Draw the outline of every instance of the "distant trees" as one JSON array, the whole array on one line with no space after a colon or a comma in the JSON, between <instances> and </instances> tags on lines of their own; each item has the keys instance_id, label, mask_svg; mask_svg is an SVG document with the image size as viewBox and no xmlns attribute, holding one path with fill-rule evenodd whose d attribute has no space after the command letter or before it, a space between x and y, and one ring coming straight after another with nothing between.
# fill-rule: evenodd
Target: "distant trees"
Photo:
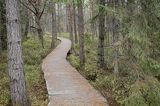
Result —
<instances>
[{"instance_id":1,"label":"distant trees","mask_svg":"<svg viewBox=\"0 0 160 106\"><path fill-rule=\"evenodd\" d=\"M36 26L31 26L31 27L36 29L37 30L39 39L41 42L42 47L44 48L44 42L43 35L43 31L41 23L41 19L44 12L46 6L47 0L42 1L44 0L28 0L28 3L27 3L23 1L21 1L21 4L24 6L34 14L35 18Z\"/></svg>"},{"instance_id":2,"label":"distant trees","mask_svg":"<svg viewBox=\"0 0 160 106\"><path fill-rule=\"evenodd\" d=\"M65 33L69 33L72 44L72 51L74 47L75 56L79 56L79 61L77 58L77 67L80 60L80 67L85 67L81 69L85 71L91 70L91 72L87 73L90 78L90 76L97 82L101 82L102 78L108 76L108 71L110 74L108 78L112 78L112 74L117 76L119 80L113 80L119 82L121 77L123 82L124 82L123 78L132 84L137 86L141 89L141 87L136 83L141 81L147 85L146 83L149 78L155 78L157 82L160 80L160 45L160 2L157 0L6 0L7 6L7 22L6 19L5 4L5 0L0 0L0 56L6 48L7 43L6 40L7 37L6 32L6 24L8 28L8 52L9 74L11 81L11 89L13 105L17 105L19 103L26 106L30 105L28 101L26 90L24 74L22 54L21 45L21 38L26 39L29 32L30 36L27 37L31 37L37 34L41 44L44 48L44 31L51 32L52 34L52 40L51 47L52 49L56 47L56 39L65 28ZM107 72L107 74L103 75L100 79L98 75L99 70L103 70ZM150 95L143 93L143 88L140 92L140 97L142 97L146 103L145 95ZM48 5L48 1L50 1L51 9L49 13L45 10ZM131 92L127 90L123 96L126 96L127 91L127 98L130 96L128 92ZM88 66L92 61L95 69ZM131 85L127 84L129 85L124 85L126 90ZM19 8L18 1L20 1L20 10ZM106 84L104 81L105 86L108 86L110 84ZM132 78L134 81L128 81ZM19 20L19 14L21 18ZM36 33L32 33L30 32L38 32ZM62 15L64 17L62 20ZM97 77L99 81L96 80ZM130 100L128 99L123 101ZM90 46L94 48L90 48ZM141 96L143 94L145 96ZM148 87L147 90L148 93Z\"/></svg>"},{"instance_id":3,"label":"distant trees","mask_svg":"<svg viewBox=\"0 0 160 106\"><path fill-rule=\"evenodd\" d=\"M8 45L8 71L10 79L10 87L11 93L12 105L15 106L30 106L29 98L28 98L26 85L25 78L23 62L22 54L21 37L20 20L19 15L20 17L19 8L19 1L17 0L6 0L6 4L7 22L7 27Z\"/></svg>"}]
</instances>

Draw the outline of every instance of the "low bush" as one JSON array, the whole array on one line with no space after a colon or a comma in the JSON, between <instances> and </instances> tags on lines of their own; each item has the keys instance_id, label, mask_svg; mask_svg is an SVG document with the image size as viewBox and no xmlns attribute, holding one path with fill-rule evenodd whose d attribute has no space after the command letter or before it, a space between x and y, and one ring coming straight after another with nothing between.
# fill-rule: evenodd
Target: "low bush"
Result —
<instances>
[{"instance_id":1,"label":"low bush","mask_svg":"<svg viewBox=\"0 0 160 106\"><path fill-rule=\"evenodd\" d=\"M40 44L39 40L35 38L30 38L23 42L23 53L24 63L25 73L27 85L28 90L32 106L47 106L48 102L48 97L45 82L41 68L41 64L43 59L50 51L51 40L49 36L45 36L45 48L43 49ZM0 91L3 91L1 92L0 93L0 106L10 105L10 98L11 100L9 86L9 81L7 73L7 60L6 53L3 53L3 60L0 60Z\"/></svg>"}]
</instances>

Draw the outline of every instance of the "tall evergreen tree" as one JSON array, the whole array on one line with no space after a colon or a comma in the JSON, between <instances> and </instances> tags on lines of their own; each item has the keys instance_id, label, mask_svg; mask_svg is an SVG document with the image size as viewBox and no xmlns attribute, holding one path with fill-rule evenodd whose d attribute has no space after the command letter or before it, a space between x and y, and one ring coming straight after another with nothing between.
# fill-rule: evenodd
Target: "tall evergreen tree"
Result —
<instances>
[{"instance_id":1,"label":"tall evergreen tree","mask_svg":"<svg viewBox=\"0 0 160 106\"><path fill-rule=\"evenodd\" d=\"M105 65L104 60L104 44L105 30L105 22L104 24L105 20L105 16L104 12L105 0L100 0L99 3L99 42L98 49L99 63L101 68L104 68Z\"/></svg>"},{"instance_id":2,"label":"tall evergreen tree","mask_svg":"<svg viewBox=\"0 0 160 106\"><path fill-rule=\"evenodd\" d=\"M76 12L77 8L76 10L76 4L75 0L73 0L73 15L74 29L74 35L76 45L78 42L77 27L77 19Z\"/></svg>"},{"instance_id":3,"label":"tall evergreen tree","mask_svg":"<svg viewBox=\"0 0 160 106\"><path fill-rule=\"evenodd\" d=\"M20 21L19 4L19 0L6 0L6 4L7 22L7 28L8 46L8 71L10 79L10 87L11 93L12 105L15 106L30 106L29 97L28 99L26 84L24 70L22 54L21 37Z\"/></svg>"},{"instance_id":4,"label":"tall evergreen tree","mask_svg":"<svg viewBox=\"0 0 160 106\"><path fill-rule=\"evenodd\" d=\"M51 47L54 48L55 48L56 42L57 37L56 39L57 36L57 30L56 25L57 27L56 14L56 9L55 2L52 0L51 1L51 5L52 9L51 7L52 11L51 9L52 13L52 40Z\"/></svg>"},{"instance_id":5,"label":"tall evergreen tree","mask_svg":"<svg viewBox=\"0 0 160 106\"><path fill-rule=\"evenodd\" d=\"M83 4L82 0L79 0L78 3L78 27L79 37L80 51L79 53L80 57L80 63L82 67L85 63L85 58L84 43L84 23L83 8Z\"/></svg>"},{"instance_id":6,"label":"tall evergreen tree","mask_svg":"<svg viewBox=\"0 0 160 106\"><path fill-rule=\"evenodd\" d=\"M71 52L72 52L74 45L73 32L73 10L72 12L73 8L72 10L72 4L70 0L67 7L68 9L68 17L69 29L70 39L72 44L71 47Z\"/></svg>"}]
</instances>

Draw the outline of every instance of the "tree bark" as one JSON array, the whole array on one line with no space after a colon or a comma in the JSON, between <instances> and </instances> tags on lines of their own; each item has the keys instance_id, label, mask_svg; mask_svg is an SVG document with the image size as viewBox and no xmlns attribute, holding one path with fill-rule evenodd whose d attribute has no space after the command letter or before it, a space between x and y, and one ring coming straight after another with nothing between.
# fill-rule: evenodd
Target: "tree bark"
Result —
<instances>
[{"instance_id":1,"label":"tree bark","mask_svg":"<svg viewBox=\"0 0 160 106\"><path fill-rule=\"evenodd\" d=\"M8 71L10 79L10 85L11 93L12 105L15 106L30 106L30 104L27 93L25 77L24 70L22 55L21 37L21 33L19 16L19 1L17 0L6 0L6 4L7 22L7 28L8 46Z\"/></svg>"},{"instance_id":2,"label":"tree bark","mask_svg":"<svg viewBox=\"0 0 160 106\"><path fill-rule=\"evenodd\" d=\"M94 5L95 7L94 3L94 0L90 0L90 17L91 19L95 16L95 12ZM91 30L92 38L94 41L94 37L96 36L96 30L95 23L97 23L92 21L91 24Z\"/></svg>"},{"instance_id":3,"label":"tree bark","mask_svg":"<svg viewBox=\"0 0 160 106\"><path fill-rule=\"evenodd\" d=\"M43 34L43 30L42 30L40 18L38 16L40 15L37 15L36 18L37 30L39 39L43 48L44 48L44 43Z\"/></svg>"},{"instance_id":4,"label":"tree bark","mask_svg":"<svg viewBox=\"0 0 160 106\"><path fill-rule=\"evenodd\" d=\"M56 39L57 33L56 24L57 26L56 21L56 11L55 4L52 0L51 2L52 10L52 39L51 48L54 49L56 45Z\"/></svg>"},{"instance_id":5,"label":"tree bark","mask_svg":"<svg viewBox=\"0 0 160 106\"><path fill-rule=\"evenodd\" d=\"M1 59L2 51L2 23L1 12L0 14L0 57Z\"/></svg>"},{"instance_id":6,"label":"tree bark","mask_svg":"<svg viewBox=\"0 0 160 106\"><path fill-rule=\"evenodd\" d=\"M79 43L78 42L77 27L76 14L76 6L74 0L73 1L73 15L74 27L74 32L75 40L75 44Z\"/></svg>"},{"instance_id":7,"label":"tree bark","mask_svg":"<svg viewBox=\"0 0 160 106\"><path fill-rule=\"evenodd\" d=\"M68 6L66 4L66 21L65 19L66 27L66 32L69 32L69 28L68 15Z\"/></svg>"},{"instance_id":8,"label":"tree bark","mask_svg":"<svg viewBox=\"0 0 160 106\"><path fill-rule=\"evenodd\" d=\"M73 25L72 21L73 19L72 15L73 11L72 13L72 6L70 2L68 5L68 17L69 27L70 39L72 44L71 47L71 53L72 51L74 46L73 35L73 26L71 25Z\"/></svg>"},{"instance_id":9,"label":"tree bark","mask_svg":"<svg viewBox=\"0 0 160 106\"><path fill-rule=\"evenodd\" d=\"M2 46L1 35L0 36L0 57L1 59L2 51Z\"/></svg>"},{"instance_id":10,"label":"tree bark","mask_svg":"<svg viewBox=\"0 0 160 106\"><path fill-rule=\"evenodd\" d=\"M105 63L104 58L104 44L105 30L105 22L104 24L105 20L104 8L101 6L105 6L105 0L100 0L99 3L100 7L99 5L99 15L100 13L99 18L99 40L98 51L99 63L101 68L104 68L105 64L104 61Z\"/></svg>"},{"instance_id":11,"label":"tree bark","mask_svg":"<svg viewBox=\"0 0 160 106\"><path fill-rule=\"evenodd\" d=\"M6 6L4 2L6 1L4 0L2 0L0 4L0 9L1 7L0 14L0 41L1 39L0 44L1 48L0 46L1 52L2 54L2 50L8 49L7 48L7 35L6 22L6 8L5 10Z\"/></svg>"},{"instance_id":12,"label":"tree bark","mask_svg":"<svg viewBox=\"0 0 160 106\"><path fill-rule=\"evenodd\" d=\"M120 0L115 0L113 1L114 11L118 12L117 13L117 14L115 13L113 13L113 21L112 19L113 25L113 43L116 44L114 43L118 42L119 38L119 36L120 23L119 19L116 18L117 16L119 12L118 6L120 6ZM119 72L119 68L118 63L119 56L118 49L119 49L117 45L114 45L114 73L116 76Z\"/></svg>"},{"instance_id":13,"label":"tree bark","mask_svg":"<svg viewBox=\"0 0 160 106\"><path fill-rule=\"evenodd\" d=\"M61 13L60 15L61 8L61 4L57 4L58 11L57 12L57 22L58 20L57 25L57 27L58 31L57 29L58 33L59 37L61 34Z\"/></svg>"},{"instance_id":14,"label":"tree bark","mask_svg":"<svg viewBox=\"0 0 160 106\"><path fill-rule=\"evenodd\" d=\"M79 0L78 7L78 28L79 36L80 50L79 57L80 55L80 63L82 67L85 63L85 59L84 44L84 25L83 10L83 5L82 7L83 3L82 5L82 0Z\"/></svg>"},{"instance_id":15,"label":"tree bark","mask_svg":"<svg viewBox=\"0 0 160 106\"><path fill-rule=\"evenodd\" d=\"M41 11L41 6L42 0L38 0L37 2L36 0L35 8L36 10L35 19L36 17L35 21L36 19L37 29L39 39L41 42L42 47L44 48L44 43L43 34L43 30L41 24L41 14L43 14Z\"/></svg>"},{"instance_id":16,"label":"tree bark","mask_svg":"<svg viewBox=\"0 0 160 106\"><path fill-rule=\"evenodd\" d=\"M26 14L27 16L27 17L25 25L25 29L23 37L23 39L26 39L28 35L29 27L29 23L28 10Z\"/></svg>"}]
</instances>

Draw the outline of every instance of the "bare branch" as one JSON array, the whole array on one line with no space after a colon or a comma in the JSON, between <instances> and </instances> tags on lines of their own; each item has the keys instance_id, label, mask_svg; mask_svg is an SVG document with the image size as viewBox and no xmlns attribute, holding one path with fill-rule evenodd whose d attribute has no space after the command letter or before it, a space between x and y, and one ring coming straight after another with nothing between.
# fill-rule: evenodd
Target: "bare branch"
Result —
<instances>
[{"instance_id":1,"label":"bare branch","mask_svg":"<svg viewBox=\"0 0 160 106\"><path fill-rule=\"evenodd\" d=\"M40 18L41 18L43 14L48 0L46 0L44 4L43 9L39 17Z\"/></svg>"},{"instance_id":2,"label":"bare branch","mask_svg":"<svg viewBox=\"0 0 160 106\"><path fill-rule=\"evenodd\" d=\"M19 1L22 5L28 9L33 13L36 14L36 12L30 8L28 7L30 6L28 6L20 0Z\"/></svg>"},{"instance_id":3,"label":"bare branch","mask_svg":"<svg viewBox=\"0 0 160 106\"><path fill-rule=\"evenodd\" d=\"M32 2L32 1L29 0L29 2L35 10L36 12L35 13L38 13L38 11L36 7ZM37 14L35 14L35 15L36 15Z\"/></svg>"}]
</instances>

